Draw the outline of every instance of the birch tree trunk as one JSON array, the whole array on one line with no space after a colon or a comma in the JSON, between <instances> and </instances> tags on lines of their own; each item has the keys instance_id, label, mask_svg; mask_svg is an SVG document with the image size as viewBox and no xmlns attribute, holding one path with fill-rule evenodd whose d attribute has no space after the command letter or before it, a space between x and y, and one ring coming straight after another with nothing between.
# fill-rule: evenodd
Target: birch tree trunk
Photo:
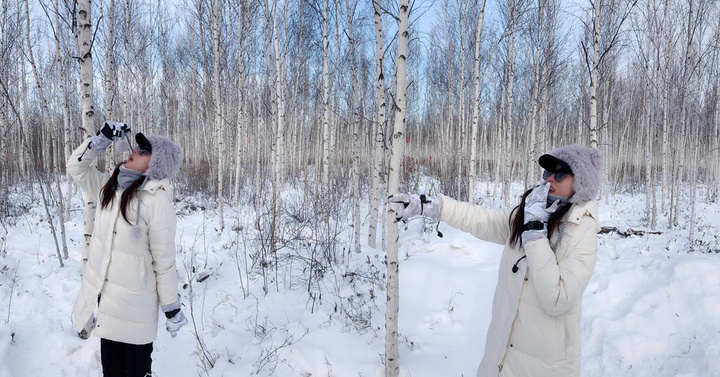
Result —
<instances>
[{"instance_id":1,"label":"birch tree trunk","mask_svg":"<svg viewBox=\"0 0 720 377\"><path fill-rule=\"evenodd\" d=\"M597 105L597 88L599 84L599 71L600 49L600 44L601 0L595 0L593 32L593 50L592 69L590 87L590 122L589 126L590 136L590 146L593 148L598 148Z\"/></svg>"},{"instance_id":2,"label":"birch tree trunk","mask_svg":"<svg viewBox=\"0 0 720 377\"><path fill-rule=\"evenodd\" d=\"M665 53L664 75L663 106L662 146L661 173L662 180L661 203L661 209L666 212L667 182L668 148L669 109L670 73L671 40L670 36L668 15L669 5L669 0L665 0L664 15Z\"/></svg>"},{"instance_id":3,"label":"birch tree trunk","mask_svg":"<svg viewBox=\"0 0 720 377\"><path fill-rule=\"evenodd\" d=\"M479 125L479 117L481 93L481 84L483 80L480 75L480 54L481 40L484 17L485 0L481 0L478 20L475 37L474 84L473 112L472 119L471 141L470 148L470 160L468 178L468 201L473 202L474 200L475 185L477 178L477 148L478 150L477 140Z\"/></svg>"},{"instance_id":4,"label":"birch tree trunk","mask_svg":"<svg viewBox=\"0 0 720 377\"><path fill-rule=\"evenodd\" d=\"M90 137L95 130L94 117L93 84L92 49L92 5L91 0L78 0L77 15L77 24L75 32L77 51L77 57L80 67L80 101L82 109L82 128L86 138ZM84 241L83 250L87 249L94 225L95 212L97 205L96 200L85 193L83 194L84 204L83 223Z\"/></svg>"},{"instance_id":5,"label":"birch tree trunk","mask_svg":"<svg viewBox=\"0 0 720 377\"><path fill-rule=\"evenodd\" d=\"M247 90L247 81L248 77L245 68L244 58L246 54L244 25L246 20L246 5L245 1L239 1L238 10L238 50L237 61L238 83L238 103L237 112L236 139L235 160L236 158L235 183L233 192L234 196L233 204L237 209L239 205L239 188L241 177L242 156L246 155L246 140L245 140L247 120L246 107L246 102L244 94ZM238 216L242 213L238 210Z\"/></svg>"},{"instance_id":6,"label":"birch tree trunk","mask_svg":"<svg viewBox=\"0 0 720 377\"><path fill-rule=\"evenodd\" d=\"M323 168L321 191L326 194L329 188L330 140L330 119L329 96L329 57L328 16L329 0L324 0L323 15L323 95L322 99L323 111L323 136L322 138L323 144L322 170Z\"/></svg>"},{"instance_id":7,"label":"birch tree trunk","mask_svg":"<svg viewBox=\"0 0 720 377\"><path fill-rule=\"evenodd\" d=\"M515 37L517 26L517 4L516 0L508 0L509 12L510 32L508 44L507 63L507 87L506 91L507 101L507 106L504 118L505 136L506 137L504 145L506 149L505 162L503 188L503 195L505 206L510 206L510 189L512 178L512 161L511 157L513 154L513 105L514 99L513 92L513 88L515 72Z\"/></svg>"},{"instance_id":8,"label":"birch tree trunk","mask_svg":"<svg viewBox=\"0 0 720 377\"><path fill-rule=\"evenodd\" d=\"M370 218L368 244L370 247L375 248L377 239L377 226L379 210L381 188L384 181L384 174L385 170L384 166L385 124L385 99L384 76L383 72L384 68L384 40L383 23L381 13L382 5L381 0L373 0L374 17L375 27L375 51L376 55L375 68L375 111L373 125L373 133L374 137L373 146L373 155L372 184L370 192Z\"/></svg>"},{"instance_id":9,"label":"birch tree trunk","mask_svg":"<svg viewBox=\"0 0 720 377\"><path fill-rule=\"evenodd\" d=\"M123 121L132 127L131 115L129 107L131 99L130 84L130 79L132 76L132 72L130 63L131 59L131 49L132 51L130 40L132 34L130 8L130 0L125 0L125 29L124 38L125 60L125 69L123 81Z\"/></svg>"},{"instance_id":10,"label":"birch tree trunk","mask_svg":"<svg viewBox=\"0 0 720 377\"><path fill-rule=\"evenodd\" d=\"M7 82L8 69L5 39L7 35L7 24L8 0L1 0L0 15L0 80ZM7 206L8 192L10 182L9 169L5 168L0 170L0 201L0 205ZM0 134L0 166L9 167L7 153L9 149L9 137L7 131ZM0 100L0 129L8 130L8 100L4 95Z\"/></svg>"},{"instance_id":11,"label":"birch tree trunk","mask_svg":"<svg viewBox=\"0 0 720 377\"><path fill-rule=\"evenodd\" d=\"M467 137L465 125L465 59L466 50L465 43L465 38L467 26L467 16L466 18L468 0L460 0L461 4L460 17L460 48L459 52L460 66L458 85L458 138L456 147L458 148L457 161L458 166L457 173L457 185L458 195L460 196L463 190L463 168L465 167L466 155ZM472 193L467 193L468 201L471 200Z\"/></svg>"},{"instance_id":12,"label":"birch tree trunk","mask_svg":"<svg viewBox=\"0 0 720 377\"><path fill-rule=\"evenodd\" d=\"M224 231L224 216L223 212L224 204L223 196L224 160L224 140L222 122L221 102L220 93L220 49L219 36L220 0L213 0L213 4L211 12L211 26L213 57L213 103L215 112L214 121L215 132L217 140L216 143L218 161L217 164L217 196L219 231Z\"/></svg>"},{"instance_id":13,"label":"birch tree trunk","mask_svg":"<svg viewBox=\"0 0 720 377\"><path fill-rule=\"evenodd\" d=\"M55 16L55 28L56 56L55 58L56 68L60 77L58 81L63 113L63 143L62 148L64 151L64 156L63 161L68 161L71 153L70 140L70 119L68 99L68 92L66 84L68 77L68 70L61 55L61 37L62 33L61 29L59 0L54 0ZM70 212L72 193L72 180L70 175L66 168L66 183L65 218L70 218ZM3 50L0 46L0 55L3 54ZM8 166L3 163L2 166ZM58 149L62 146L58 145Z\"/></svg>"},{"instance_id":14,"label":"birch tree trunk","mask_svg":"<svg viewBox=\"0 0 720 377\"><path fill-rule=\"evenodd\" d=\"M388 195L398 191L401 164L404 154L405 141L404 137L406 118L406 88L409 27L409 0L399 0L398 35L397 53L395 63L396 100L395 107L395 117L392 141L392 153L390 161ZM385 365L386 377L395 377L399 376L398 331L399 293L398 227L397 223L392 220L388 220L387 285L385 351ZM395 219L395 210L388 205L387 219Z\"/></svg>"},{"instance_id":15,"label":"birch tree trunk","mask_svg":"<svg viewBox=\"0 0 720 377\"><path fill-rule=\"evenodd\" d=\"M537 15L538 19L537 26L535 60L533 70L533 84L531 92L531 107L529 125L528 152L528 156L526 160L525 179L525 188L526 190L533 186L536 168L535 158L537 158L536 141L536 134L539 103L539 97L541 74L540 66L542 46L542 31L543 17L545 2L542 0L538 0L538 10Z\"/></svg>"},{"instance_id":16,"label":"birch tree trunk","mask_svg":"<svg viewBox=\"0 0 720 377\"><path fill-rule=\"evenodd\" d=\"M280 31L277 25L277 0L276 0L273 6L273 42L275 66L275 103L276 107L274 110L276 114L275 137L275 146L274 155L275 159L274 170L274 185L279 193L283 181L284 161L284 148L283 146L284 140L283 136L285 131L285 106L284 93L285 89L284 58L284 51L281 51L280 46L279 35ZM288 2L285 1L284 19L286 19Z\"/></svg>"},{"instance_id":17,"label":"birch tree trunk","mask_svg":"<svg viewBox=\"0 0 720 377\"><path fill-rule=\"evenodd\" d=\"M115 63L115 56L114 52L115 44L115 0L109 0L110 3L106 21L107 29L105 55L105 107L106 119L114 119L114 110L115 90L114 83L116 78Z\"/></svg>"},{"instance_id":18,"label":"birch tree trunk","mask_svg":"<svg viewBox=\"0 0 720 377\"><path fill-rule=\"evenodd\" d=\"M348 34L347 32L351 75L351 88L352 92L349 106L351 127L352 131L352 173L353 179L352 186L353 198L354 246L354 250L357 254L361 252L360 237L360 229L361 225L360 218L360 190L359 163L359 129L360 115L359 104L361 96L358 95L359 88L355 37L353 25L354 8L358 3L354 3L352 7L349 0L345 0L348 26Z\"/></svg>"}]
</instances>

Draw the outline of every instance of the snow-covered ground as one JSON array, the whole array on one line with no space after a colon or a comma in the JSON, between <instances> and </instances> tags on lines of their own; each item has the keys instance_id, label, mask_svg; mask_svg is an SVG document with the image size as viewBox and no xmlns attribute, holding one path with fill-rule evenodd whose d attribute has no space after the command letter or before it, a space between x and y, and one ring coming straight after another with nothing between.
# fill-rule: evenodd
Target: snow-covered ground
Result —
<instances>
[{"instance_id":1,"label":"snow-covered ground","mask_svg":"<svg viewBox=\"0 0 720 377\"><path fill-rule=\"evenodd\" d=\"M253 273L248 284L243 267L243 237L238 235L234 209L226 210L226 231L217 233L218 214L213 209L191 209L184 197L178 225L178 264L186 315L193 321L172 339L161 325L153 352L153 372L159 376L383 376L384 327L383 252L364 246L360 254L351 253L344 273L326 271L320 288L322 299L310 301L307 286L300 286L303 264L269 284L269 293L263 293L261 277ZM598 262L583 301L583 376L720 376L720 255L706 250L719 250L720 205L704 203L700 197L697 203L697 233L694 247L687 241L689 208L682 208L680 230L669 230L661 218L658 234L624 237L612 233L599 235ZM422 220L415 220L401 234L400 363L403 377L473 376L483 352L501 249L441 223L442 238L422 231ZM55 247L42 206L35 202L25 214L3 221L8 228L0 230L0 376L101 376L99 339L80 340L72 327L72 306L80 284L80 250L82 215L79 195L75 196L67 228L71 255L61 269L55 255ZM618 194L600 202L601 225L644 230L644 195ZM242 228L253 228L250 217ZM18 201L28 197L15 193ZM357 294L356 306L349 305Z\"/></svg>"}]
</instances>

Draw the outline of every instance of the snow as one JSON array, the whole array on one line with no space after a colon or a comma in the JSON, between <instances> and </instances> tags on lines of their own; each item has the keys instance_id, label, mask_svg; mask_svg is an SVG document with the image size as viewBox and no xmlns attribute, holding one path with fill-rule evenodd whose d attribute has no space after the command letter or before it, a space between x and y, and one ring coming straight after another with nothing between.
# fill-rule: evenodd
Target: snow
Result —
<instances>
[{"instance_id":1,"label":"snow","mask_svg":"<svg viewBox=\"0 0 720 377\"><path fill-rule=\"evenodd\" d=\"M384 320L383 252L364 246L361 254L352 253L344 271L325 271L320 286L312 288L324 296L312 300L302 279L307 273L300 262L268 284L268 294L263 293L263 278L254 272L248 279L243 269L245 238L253 229L250 207L226 210L226 231L217 232L218 215L198 198L185 198L180 202L177 238L179 272L185 313L191 323L172 339L161 324L153 354L153 372L159 376L383 376ZM695 242L688 242L689 206L682 208L679 227L668 229L667 220L661 216L657 230L663 234L623 237L613 233L599 235L597 267L583 297L583 376L720 376L720 257L717 237L720 214L719 204L706 204L702 195L698 196ZM415 220L400 232L400 376L473 376L483 353L502 246L481 241L444 223L439 228L444 236L440 239L433 228L426 232L422 220ZM30 209L5 220L0 235L0 376L102 376L98 337L82 340L76 336L72 321L72 306L80 285L81 197L75 194L67 227L70 256L62 269L55 256L55 247L42 206L26 194L16 192L14 197ZM601 225L645 230L644 194L622 193L600 201ZM237 209L248 223L234 224ZM349 244L352 228L341 234ZM186 204L198 202L194 210Z\"/></svg>"}]
</instances>

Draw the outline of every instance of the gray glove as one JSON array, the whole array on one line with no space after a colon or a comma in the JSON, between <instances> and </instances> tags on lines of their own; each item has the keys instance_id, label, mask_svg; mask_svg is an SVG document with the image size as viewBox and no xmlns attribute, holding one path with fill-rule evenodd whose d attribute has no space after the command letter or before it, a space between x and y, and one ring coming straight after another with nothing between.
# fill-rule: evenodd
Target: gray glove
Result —
<instances>
[{"instance_id":1,"label":"gray glove","mask_svg":"<svg viewBox=\"0 0 720 377\"><path fill-rule=\"evenodd\" d=\"M165 314L166 318L166 330L170 332L172 339L176 336L179 329L183 326L187 324L188 322L181 309L181 304L180 297L178 294L178 300L171 304L161 306L161 308Z\"/></svg>"},{"instance_id":2,"label":"gray glove","mask_svg":"<svg viewBox=\"0 0 720 377\"><path fill-rule=\"evenodd\" d=\"M172 338L176 337L177 333L180 328L188 323L188 322L182 311L180 310L172 317L166 319L166 329L170 334Z\"/></svg>"},{"instance_id":3,"label":"gray glove","mask_svg":"<svg viewBox=\"0 0 720 377\"><path fill-rule=\"evenodd\" d=\"M396 217L396 221L406 221L415 216L423 216L431 218L434 221L439 221L442 205L442 201L438 198L431 196L413 194L398 193L388 196L388 202L395 209Z\"/></svg>"},{"instance_id":4,"label":"gray glove","mask_svg":"<svg viewBox=\"0 0 720 377\"><path fill-rule=\"evenodd\" d=\"M126 124L112 121L107 121L91 140L89 145L97 154L102 154L113 141L126 135L130 132L130 128Z\"/></svg>"},{"instance_id":5,"label":"gray glove","mask_svg":"<svg viewBox=\"0 0 720 377\"><path fill-rule=\"evenodd\" d=\"M550 188L550 183L545 183L534 188L525 200L524 215L524 220L525 230L521 235L523 246L529 242L547 237L547 222L550 216L559 208L560 200L555 201L548 208L547 203L548 192Z\"/></svg>"}]
</instances>

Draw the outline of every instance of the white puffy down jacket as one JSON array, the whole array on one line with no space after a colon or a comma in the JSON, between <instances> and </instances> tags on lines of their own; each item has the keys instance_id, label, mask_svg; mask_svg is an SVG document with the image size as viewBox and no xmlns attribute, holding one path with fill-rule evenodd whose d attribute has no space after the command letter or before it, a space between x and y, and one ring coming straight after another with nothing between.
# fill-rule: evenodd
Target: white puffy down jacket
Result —
<instances>
[{"instance_id":1,"label":"white puffy down jacket","mask_svg":"<svg viewBox=\"0 0 720 377\"><path fill-rule=\"evenodd\" d=\"M581 303L583 293L590 279L596 263L597 233L599 229L597 213L597 202L593 201L572 207L562 237L554 254L548 239L542 239L530 242L523 248L511 247L508 243L510 236L509 220L512 210L493 210L441 196L443 203L440 220L484 240L505 245L499 267L499 274L492 307L492 317L488 331L485 352L477 372L477 377L502 376L562 377L580 375L581 345ZM512 268L516 261L519 268L514 274ZM559 232L554 232L552 242L556 240ZM524 254L527 258L520 260Z\"/></svg>"},{"instance_id":2,"label":"white puffy down jacket","mask_svg":"<svg viewBox=\"0 0 720 377\"><path fill-rule=\"evenodd\" d=\"M175 250L176 214L171 198L169 180L149 180L142 191L139 224L141 232L133 237L132 230L137 218L137 197L129 203L127 214L132 224L128 224L123 218L119 210L120 197L123 191L117 189L113 202L106 208L100 209L100 190L111 175L96 170L91 164L97 155L91 148L86 151L87 139L72 155L67 165L68 172L76 183L92 198L96 198L98 202L93 232L86 253L81 288L74 305L74 319L78 332L92 317L94 309L98 306L97 322L94 331L95 336L131 344L146 344L156 340L159 305L167 305L177 301L178 295ZM81 162L77 159L85 151Z\"/></svg>"}]
</instances>

